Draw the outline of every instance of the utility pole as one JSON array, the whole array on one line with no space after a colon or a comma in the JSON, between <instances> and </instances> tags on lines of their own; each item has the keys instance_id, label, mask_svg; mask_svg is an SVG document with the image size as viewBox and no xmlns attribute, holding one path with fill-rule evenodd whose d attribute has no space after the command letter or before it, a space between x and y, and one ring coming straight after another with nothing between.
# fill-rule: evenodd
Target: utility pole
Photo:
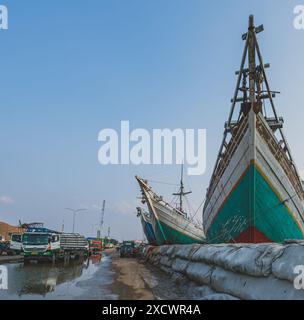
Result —
<instances>
[{"instance_id":1,"label":"utility pole","mask_svg":"<svg viewBox=\"0 0 304 320\"><path fill-rule=\"evenodd\" d=\"M103 204L101 208L100 224L100 227L97 233L97 238L101 238L101 234L102 228L104 221L105 205L105 200L103 200Z\"/></svg>"},{"instance_id":2,"label":"utility pole","mask_svg":"<svg viewBox=\"0 0 304 320\"><path fill-rule=\"evenodd\" d=\"M107 235L108 239L108 243L110 243L110 225L108 228L108 237Z\"/></svg>"},{"instance_id":3,"label":"utility pole","mask_svg":"<svg viewBox=\"0 0 304 320\"><path fill-rule=\"evenodd\" d=\"M84 211L87 209L83 208L75 209L69 208L65 208L65 209L70 211L73 215L73 231L72 231L74 234L75 230L75 224L76 214L82 211Z\"/></svg>"}]
</instances>

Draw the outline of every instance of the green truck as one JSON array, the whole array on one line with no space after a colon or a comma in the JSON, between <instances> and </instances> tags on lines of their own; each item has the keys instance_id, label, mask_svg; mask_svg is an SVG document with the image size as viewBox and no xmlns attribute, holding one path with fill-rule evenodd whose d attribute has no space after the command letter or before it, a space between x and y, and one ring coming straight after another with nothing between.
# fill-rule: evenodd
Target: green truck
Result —
<instances>
[{"instance_id":1,"label":"green truck","mask_svg":"<svg viewBox=\"0 0 304 320\"><path fill-rule=\"evenodd\" d=\"M133 241L123 241L123 242L120 248L120 256L121 258L128 257L132 257L136 256L136 249L135 242Z\"/></svg>"},{"instance_id":2,"label":"green truck","mask_svg":"<svg viewBox=\"0 0 304 320\"><path fill-rule=\"evenodd\" d=\"M84 238L86 237L73 233L62 233L43 228L34 228L36 229L31 229L24 233L22 237L22 243L24 254L24 261L35 260L43 260L50 261L54 262L59 259L87 257L89 249L88 241Z\"/></svg>"}]
</instances>

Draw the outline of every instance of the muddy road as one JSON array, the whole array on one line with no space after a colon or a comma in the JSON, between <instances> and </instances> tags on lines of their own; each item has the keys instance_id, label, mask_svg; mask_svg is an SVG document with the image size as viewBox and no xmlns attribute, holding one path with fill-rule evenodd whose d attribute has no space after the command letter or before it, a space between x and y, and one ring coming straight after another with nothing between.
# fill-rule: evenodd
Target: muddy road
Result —
<instances>
[{"instance_id":1,"label":"muddy road","mask_svg":"<svg viewBox=\"0 0 304 320\"><path fill-rule=\"evenodd\" d=\"M116 252L105 252L102 257L93 257L85 261L70 261L68 266L58 263L54 265L47 263L35 263L25 264L22 262L16 262L1 264L7 268L8 276L8 290L0 290L0 300L9 299L95 299L109 300L124 299L179 299L186 298L179 288L175 288L172 280L166 275L150 266L145 264L134 258L120 258Z\"/></svg>"}]
</instances>

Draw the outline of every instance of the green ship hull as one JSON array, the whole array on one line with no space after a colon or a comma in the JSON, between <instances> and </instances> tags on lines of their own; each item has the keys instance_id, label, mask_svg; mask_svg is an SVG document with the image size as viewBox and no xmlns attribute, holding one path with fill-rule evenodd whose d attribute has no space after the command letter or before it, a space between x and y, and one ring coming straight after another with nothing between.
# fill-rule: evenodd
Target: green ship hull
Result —
<instances>
[{"instance_id":1,"label":"green ship hull","mask_svg":"<svg viewBox=\"0 0 304 320\"><path fill-rule=\"evenodd\" d=\"M251 14L246 32L242 37L245 43L241 61L240 69L236 71L237 81L229 114L228 120L225 124L223 138L210 181L203 210L203 222L208 243L258 243L275 242L279 243L289 240L304 240L304 185L302 181L283 130L284 124L284 119L278 116L274 103L275 92L271 90L265 69L271 65L264 63L257 37L257 34L263 30L263 26L255 27L254 18Z\"/></svg>"},{"instance_id":2,"label":"green ship hull","mask_svg":"<svg viewBox=\"0 0 304 320\"><path fill-rule=\"evenodd\" d=\"M207 232L207 241L211 243L236 242L282 242L287 239L304 239L303 232L301 226L295 218L288 206L288 201L284 202L284 200L279 197L277 192L268 179L254 163L252 163L233 190L225 203L214 219L211 226Z\"/></svg>"},{"instance_id":3,"label":"green ship hull","mask_svg":"<svg viewBox=\"0 0 304 320\"><path fill-rule=\"evenodd\" d=\"M157 221L154 228L155 232L156 240L158 245L169 244L189 244L202 243L205 241L200 241L185 234L159 221Z\"/></svg>"}]
</instances>

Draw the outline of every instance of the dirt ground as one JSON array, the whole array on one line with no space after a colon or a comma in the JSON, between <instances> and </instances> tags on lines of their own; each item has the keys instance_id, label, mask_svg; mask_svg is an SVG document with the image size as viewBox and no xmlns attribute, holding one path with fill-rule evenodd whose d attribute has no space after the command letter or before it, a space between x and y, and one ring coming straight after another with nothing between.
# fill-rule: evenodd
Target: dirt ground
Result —
<instances>
[{"instance_id":1,"label":"dirt ground","mask_svg":"<svg viewBox=\"0 0 304 320\"><path fill-rule=\"evenodd\" d=\"M112 266L114 271L116 275L114 281L112 289L115 294L115 292L119 295L119 299L124 300L128 299L147 300L155 299L152 290L153 286L151 280L153 276L148 268L144 264L139 262L137 258L120 258L118 253L113 252L108 254L110 254L112 258Z\"/></svg>"}]
</instances>

